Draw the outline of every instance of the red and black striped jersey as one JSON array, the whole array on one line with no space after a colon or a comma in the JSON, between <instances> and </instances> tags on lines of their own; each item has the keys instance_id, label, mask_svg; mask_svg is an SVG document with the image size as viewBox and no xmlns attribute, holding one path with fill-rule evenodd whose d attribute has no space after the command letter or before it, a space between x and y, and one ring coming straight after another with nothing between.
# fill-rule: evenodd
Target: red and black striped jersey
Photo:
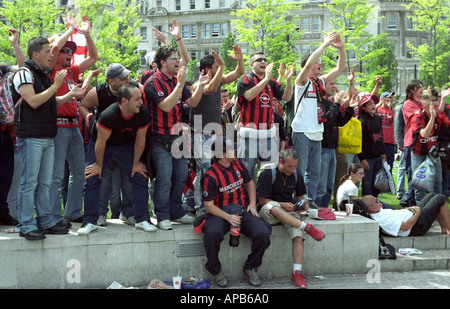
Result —
<instances>
[{"instance_id":1,"label":"red and black striped jersey","mask_svg":"<svg viewBox=\"0 0 450 309\"><path fill-rule=\"evenodd\" d=\"M244 93L258 84L262 80L252 72L252 74L241 77L237 83L238 103L241 110L241 118L240 125L257 129L270 129L272 124L273 98L281 99L284 93L284 88L273 78L269 81L261 92L251 101L247 101L244 97Z\"/></svg>"},{"instance_id":2,"label":"red and black striped jersey","mask_svg":"<svg viewBox=\"0 0 450 309\"><path fill-rule=\"evenodd\" d=\"M223 166L216 161L211 166L206 172L202 179L203 197L204 201L209 201L213 200L215 205L221 208L228 205L235 204L241 205L247 207L249 203L249 197L245 185L252 180L246 166L241 161L236 160L227 168Z\"/></svg>"},{"instance_id":3,"label":"red and black striped jersey","mask_svg":"<svg viewBox=\"0 0 450 309\"><path fill-rule=\"evenodd\" d=\"M425 128L430 120L424 109L421 109L415 113L412 117L411 123L411 127L413 135L413 153L417 155L427 155L432 146L436 145L439 133L442 127L442 126L446 126L447 131L450 125L450 121L447 115L440 111L436 111L436 115L433 126L429 135L428 138L424 138L424 137L420 135L420 130Z\"/></svg>"},{"instance_id":4,"label":"red and black striped jersey","mask_svg":"<svg viewBox=\"0 0 450 309\"><path fill-rule=\"evenodd\" d=\"M166 135L178 135L181 129L181 126L177 125L183 122L182 116L183 102L189 99L192 94L185 86L183 89L182 94L178 101L170 112L165 112L157 106L161 102L173 92L177 84L177 79L175 75L171 80L163 73L159 69L145 82L144 93L144 103L150 111L150 132L152 133Z\"/></svg>"}]
</instances>

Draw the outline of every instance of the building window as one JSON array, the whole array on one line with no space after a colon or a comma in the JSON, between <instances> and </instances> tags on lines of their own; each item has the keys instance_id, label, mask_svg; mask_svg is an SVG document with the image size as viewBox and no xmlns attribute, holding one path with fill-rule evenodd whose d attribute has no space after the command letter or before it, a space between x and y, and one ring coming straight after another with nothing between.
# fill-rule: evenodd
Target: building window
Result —
<instances>
[{"instance_id":1,"label":"building window","mask_svg":"<svg viewBox=\"0 0 450 309\"><path fill-rule=\"evenodd\" d=\"M197 25L193 24L195 25L191 25L191 32L190 37L192 38L196 38L197 36Z\"/></svg>"},{"instance_id":2,"label":"building window","mask_svg":"<svg viewBox=\"0 0 450 309\"><path fill-rule=\"evenodd\" d=\"M306 32L319 32L320 30L320 17L316 16L314 17L307 17L301 18L300 25L300 30Z\"/></svg>"},{"instance_id":3,"label":"building window","mask_svg":"<svg viewBox=\"0 0 450 309\"><path fill-rule=\"evenodd\" d=\"M207 38L211 37L211 25L209 24L205 24L204 27L204 37Z\"/></svg>"},{"instance_id":4,"label":"building window","mask_svg":"<svg viewBox=\"0 0 450 309\"><path fill-rule=\"evenodd\" d=\"M182 32L181 34L182 38L189 38L189 25L183 25L182 28Z\"/></svg>"},{"instance_id":5,"label":"building window","mask_svg":"<svg viewBox=\"0 0 450 309\"><path fill-rule=\"evenodd\" d=\"M205 0L205 9L209 9L210 7L210 0Z\"/></svg>"},{"instance_id":6,"label":"building window","mask_svg":"<svg viewBox=\"0 0 450 309\"><path fill-rule=\"evenodd\" d=\"M198 52L194 51L190 53L190 57L192 60L196 60L197 58L197 53Z\"/></svg>"},{"instance_id":7,"label":"building window","mask_svg":"<svg viewBox=\"0 0 450 309\"><path fill-rule=\"evenodd\" d=\"M222 23L221 26L221 35L222 37L226 37L228 34L228 23Z\"/></svg>"},{"instance_id":8,"label":"building window","mask_svg":"<svg viewBox=\"0 0 450 309\"><path fill-rule=\"evenodd\" d=\"M219 2L219 6L220 8L224 8L226 4L225 5L225 0L220 0Z\"/></svg>"},{"instance_id":9,"label":"building window","mask_svg":"<svg viewBox=\"0 0 450 309\"><path fill-rule=\"evenodd\" d=\"M414 24L412 18L411 20L411 16L407 15L406 18L406 29L409 30L414 30Z\"/></svg>"},{"instance_id":10,"label":"building window","mask_svg":"<svg viewBox=\"0 0 450 309\"><path fill-rule=\"evenodd\" d=\"M140 58L140 64L141 66L145 66L147 64L145 58L146 53L147 55L147 51L143 50L141 50L140 52L139 50Z\"/></svg>"},{"instance_id":11,"label":"building window","mask_svg":"<svg viewBox=\"0 0 450 309\"><path fill-rule=\"evenodd\" d=\"M190 9L195 9L195 0L190 0Z\"/></svg>"},{"instance_id":12,"label":"building window","mask_svg":"<svg viewBox=\"0 0 450 309\"><path fill-rule=\"evenodd\" d=\"M175 7L176 11L180 11L181 9L181 0L175 0Z\"/></svg>"},{"instance_id":13,"label":"building window","mask_svg":"<svg viewBox=\"0 0 450 309\"><path fill-rule=\"evenodd\" d=\"M214 37L218 37L220 33L220 25L219 23L216 23L212 24L212 36Z\"/></svg>"},{"instance_id":14,"label":"building window","mask_svg":"<svg viewBox=\"0 0 450 309\"><path fill-rule=\"evenodd\" d=\"M304 56L305 56L311 53L311 46L308 44L302 44L301 47L301 55Z\"/></svg>"},{"instance_id":15,"label":"building window","mask_svg":"<svg viewBox=\"0 0 450 309\"><path fill-rule=\"evenodd\" d=\"M387 18L388 25L388 29L392 30L397 29L397 19L395 15L394 14L390 14L389 16L388 14L388 20Z\"/></svg>"},{"instance_id":16,"label":"building window","mask_svg":"<svg viewBox=\"0 0 450 309\"><path fill-rule=\"evenodd\" d=\"M147 27L141 27L140 31L141 31L142 40L147 40Z\"/></svg>"}]
</instances>

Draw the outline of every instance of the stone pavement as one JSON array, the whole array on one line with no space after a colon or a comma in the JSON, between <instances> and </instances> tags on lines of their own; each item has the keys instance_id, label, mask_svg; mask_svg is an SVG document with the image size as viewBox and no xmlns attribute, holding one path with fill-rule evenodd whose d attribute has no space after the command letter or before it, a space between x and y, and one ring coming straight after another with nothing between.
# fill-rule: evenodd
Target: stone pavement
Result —
<instances>
[{"instance_id":1,"label":"stone pavement","mask_svg":"<svg viewBox=\"0 0 450 309\"><path fill-rule=\"evenodd\" d=\"M402 272L380 272L378 277L374 272L370 272L370 274L340 275L315 276L305 277L309 289L402 289L450 289L450 270L446 269L441 270ZM246 281L230 282L230 286L225 289L297 289L291 283L289 278L284 279L279 278L272 280L262 280L262 286L257 288L251 287ZM212 283L211 289L222 289Z\"/></svg>"}]
</instances>

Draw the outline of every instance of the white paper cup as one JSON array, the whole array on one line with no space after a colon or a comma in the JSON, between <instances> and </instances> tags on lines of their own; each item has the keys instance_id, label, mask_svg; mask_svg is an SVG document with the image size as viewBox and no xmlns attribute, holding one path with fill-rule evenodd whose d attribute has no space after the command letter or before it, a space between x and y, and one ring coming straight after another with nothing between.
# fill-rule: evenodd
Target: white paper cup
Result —
<instances>
[{"instance_id":1,"label":"white paper cup","mask_svg":"<svg viewBox=\"0 0 450 309\"><path fill-rule=\"evenodd\" d=\"M174 289L181 289L181 287L182 277L180 276L174 276L173 279L173 285Z\"/></svg>"},{"instance_id":2,"label":"white paper cup","mask_svg":"<svg viewBox=\"0 0 450 309\"><path fill-rule=\"evenodd\" d=\"M349 204L345 204L346 212L346 216L348 217L352 215L353 211L353 204L347 203Z\"/></svg>"}]
</instances>

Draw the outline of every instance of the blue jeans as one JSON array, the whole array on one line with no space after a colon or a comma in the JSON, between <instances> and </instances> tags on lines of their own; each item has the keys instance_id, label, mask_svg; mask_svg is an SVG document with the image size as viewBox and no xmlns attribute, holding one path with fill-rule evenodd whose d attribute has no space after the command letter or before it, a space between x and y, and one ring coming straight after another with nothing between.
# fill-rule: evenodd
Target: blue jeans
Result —
<instances>
[{"instance_id":1,"label":"blue jeans","mask_svg":"<svg viewBox=\"0 0 450 309\"><path fill-rule=\"evenodd\" d=\"M321 153L321 160L320 177L317 192L316 204L320 207L327 207L330 202L334 185L335 176L337 160L336 162L336 150L329 148L322 148Z\"/></svg>"},{"instance_id":2,"label":"blue jeans","mask_svg":"<svg viewBox=\"0 0 450 309\"><path fill-rule=\"evenodd\" d=\"M252 178L254 174L254 169L259 160L262 162L278 163L278 146L274 138L254 138L240 137L240 141L238 147L237 156L246 166Z\"/></svg>"},{"instance_id":3,"label":"blue jeans","mask_svg":"<svg viewBox=\"0 0 450 309\"><path fill-rule=\"evenodd\" d=\"M200 209L204 208L203 201L203 190L201 186L201 180L203 176L208 169L211 165L212 154L211 147L211 143L215 140L214 135L206 135L194 134L194 142L194 155L196 162L196 176L194 180L194 187L195 189L194 194L195 208ZM197 147L201 147L201 149L197 149Z\"/></svg>"},{"instance_id":4,"label":"blue jeans","mask_svg":"<svg viewBox=\"0 0 450 309\"><path fill-rule=\"evenodd\" d=\"M386 161L390 167L391 175L392 173L393 165L395 158L395 145L385 143L384 145L385 147Z\"/></svg>"},{"instance_id":5,"label":"blue jeans","mask_svg":"<svg viewBox=\"0 0 450 309\"><path fill-rule=\"evenodd\" d=\"M81 212L83 205L82 195L85 178L84 173L85 160L84 149L84 142L78 127L73 128L59 127L54 141L55 147L53 180L50 193L51 203L51 212L53 216L61 217L61 201L59 192L65 171L65 163L67 159L69 165L70 175L68 185L67 197L64 212L64 217L68 220L76 219L82 216Z\"/></svg>"},{"instance_id":6,"label":"blue jeans","mask_svg":"<svg viewBox=\"0 0 450 309\"><path fill-rule=\"evenodd\" d=\"M400 157L397 175L397 193L404 194L405 192L405 186L406 166L406 159L405 152L403 151L400 152Z\"/></svg>"},{"instance_id":7,"label":"blue jeans","mask_svg":"<svg viewBox=\"0 0 450 309\"><path fill-rule=\"evenodd\" d=\"M362 182L362 196L367 195L372 195L376 198L378 196L380 192L379 190L374 188L375 177L378 171L383 168L383 160L381 156L379 157L370 159L366 159L369 164L369 170L366 170Z\"/></svg>"},{"instance_id":8,"label":"blue jeans","mask_svg":"<svg viewBox=\"0 0 450 309\"><path fill-rule=\"evenodd\" d=\"M5 216L9 214L8 201L7 203L8 194L10 190L13 178L14 170L14 145L12 137L10 131L0 131L0 166L1 170L0 185L0 217Z\"/></svg>"},{"instance_id":9,"label":"blue jeans","mask_svg":"<svg viewBox=\"0 0 450 309\"><path fill-rule=\"evenodd\" d=\"M54 147L54 138L23 138L17 137L17 143L22 163L21 181L18 194L18 226L24 234L36 230L50 228L60 221L58 218L51 215L50 202L50 191L53 175ZM34 218L35 210L36 206L36 218Z\"/></svg>"},{"instance_id":10,"label":"blue jeans","mask_svg":"<svg viewBox=\"0 0 450 309\"><path fill-rule=\"evenodd\" d=\"M159 222L166 220L174 220L183 217L186 213L182 206L182 196L188 174L188 161L185 157L175 158L166 150L162 148L155 143L151 143L152 156L157 170L155 180L153 201L155 206L155 212Z\"/></svg>"},{"instance_id":11,"label":"blue jeans","mask_svg":"<svg viewBox=\"0 0 450 309\"><path fill-rule=\"evenodd\" d=\"M123 168L114 161L111 161L102 171L102 179L100 191L99 215L107 216L108 210L108 200L111 211L111 218L119 218L121 212L126 218L134 216L132 205L133 205L133 188L125 169Z\"/></svg>"},{"instance_id":12,"label":"blue jeans","mask_svg":"<svg viewBox=\"0 0 450 309\"><path fill-rule=\"evenodd\" d=\"M308 138L304 133L294 132L292 136L293 142L293 146L299 157L297 167L297 171L298 175L302 175L304 178L305 185L307 189L307 194L311 201L315 203L320 176L321 156L321 141L313 141Z\"/></svg>"},{"instance_id":13,"label":"blue jeans","mask_svg":"<svg viewBox=\"0 0 450 309\"><path fill-rule=\"evenodd\" d=\"M133 186L133 210L136 223L150 220L150 217L148 207L148 179L137 173L132 178L131 176L134 152L134 142L129 142L125 144L117 146L106 146L105 148L102 173L108 164L114 160L125 170ZM86 223L97 224L99 213L99 205L100 195L101 179L96 175L86 180L85 189L85 197L83 221ZM90 142L87 155L88 159L87 166L94 162L89 162L93 156L95 143L91 140Z\"/></svg>"}]
</instances>

